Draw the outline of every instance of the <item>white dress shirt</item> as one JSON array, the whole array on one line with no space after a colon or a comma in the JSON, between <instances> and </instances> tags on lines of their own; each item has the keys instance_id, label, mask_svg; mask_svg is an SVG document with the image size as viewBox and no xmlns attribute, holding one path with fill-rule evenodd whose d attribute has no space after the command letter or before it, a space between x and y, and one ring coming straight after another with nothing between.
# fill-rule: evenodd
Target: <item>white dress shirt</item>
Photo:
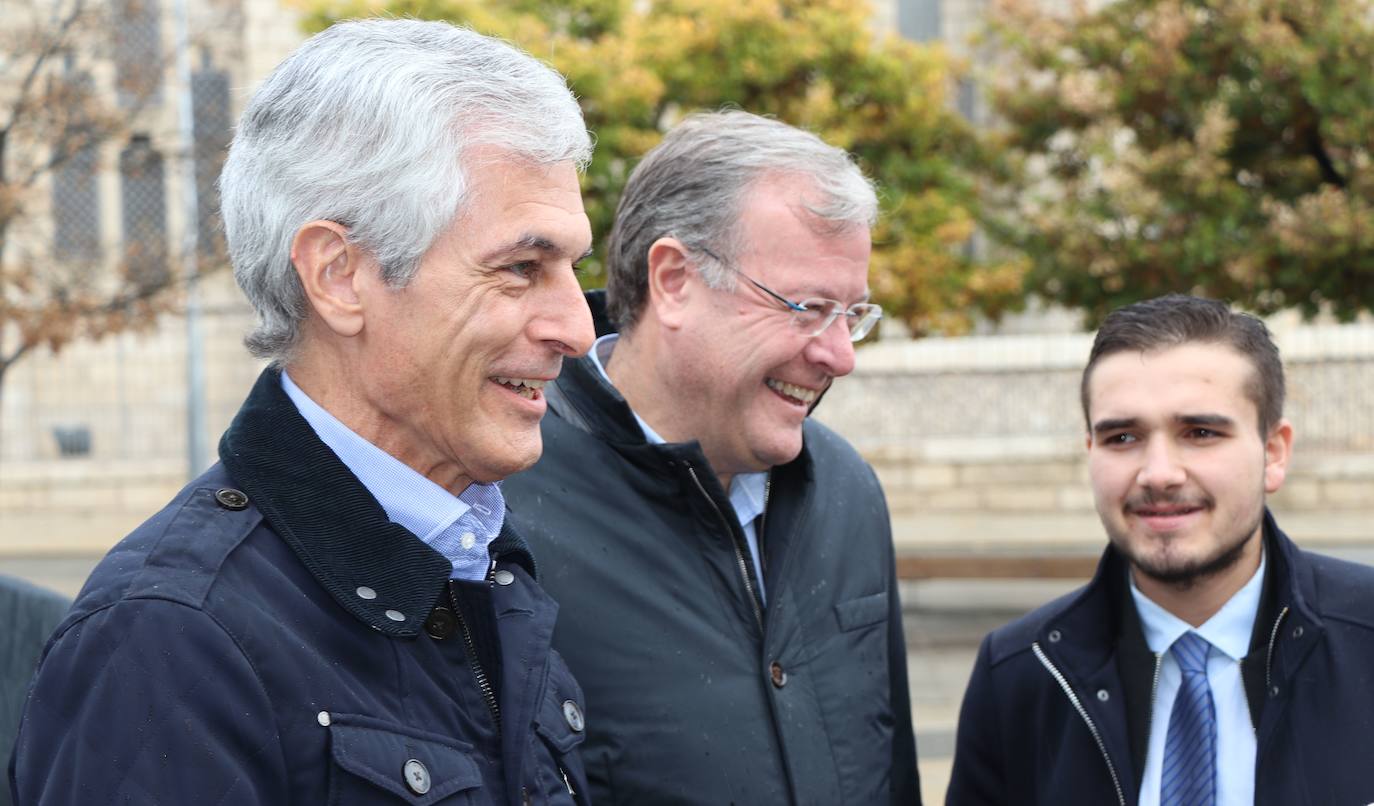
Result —
<instances>
[{"instance_id":1,"label":"white dress shirt","mask_svg":"<svg viewBox=\"0 0 1374 806\"><path fill-rule=\"evenodd\" d=\"M283 371L281 375L282 388L320 439L327 445L380 503L390 520L407 529L449 560L452 566L451 578L478 581L483 580L491 567L488 545L499 533L505 517L505 503L498 484L474 483L457 496L358 435L307 396Z\"/></svg>"},{"instance_id":2,"label":"white dress shirt","mask_svg":"<svg viewBox=\"0 0 1374 806\"><path fill-rule=\"evenodd\" d=\"M766 471L736 474L732 477L729 492L730 503L742 528L751 557L761 600L766 600L755 522L765 509L765 494L768 475ZM620 334L611 333L597 339L588 355L604 379L614 385L606 371L603 362L608 361ZM665 440L631 408L632 413L650 444L666 444Z\"/></svg>"},{"instance_id":3,"label":"white dress shirt","mask_svg":"<svg viewBox=\"0 0 1374 806\"><path fill-rule=\"evenodd\" d=\"M1260 601L1267 558L1262 555L1259 568L1248 582L1209 620L1195 629L1151 600L1137 588L1129 571L1131 593L1141 620L1145 639L1152 652L1162 657L1152 712L1151 729L1138 806L1158 806L1160 801L1161 771L1169 720L1182 676L1178 663L1169 650L1176 639L1191 630L1210 643L1206 670L1214 704L1217 723L1216 765L1217 806L1252 806L1254 799L1256 740L1241 673L1240 661L1247 654Z\"/></svg>"}]
</instances>

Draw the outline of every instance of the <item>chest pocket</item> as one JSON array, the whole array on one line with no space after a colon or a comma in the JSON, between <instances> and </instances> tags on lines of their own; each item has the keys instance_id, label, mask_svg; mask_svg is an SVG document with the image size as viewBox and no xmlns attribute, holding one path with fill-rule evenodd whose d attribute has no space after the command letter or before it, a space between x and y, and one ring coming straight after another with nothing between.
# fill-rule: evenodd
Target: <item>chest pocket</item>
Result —
<instances>
[{"instance_id":1,"label":"chest pocket","mask_svg":"<svg viewBox=\"0 0 1374 806\"><path fill-rule=\"evenodd\" d=\"M570 802L580 804L588 803L585 767L578 749L585 739L587 729L583 693L561 658L554 651L549 682L536 722L538 741L552 760L552 766L544 763L536 765L538 779L537 783L542 797L534 802L565 804Z\"/></svg>"},{"instance_id":2,"label":"chest pocket","mask_svg":"<svg viewBox=\"0 0 1374 806\"><path fill-rule=\"evenodd\" d=\"M423 806L430 804L465 804L477 802L482 782L480 770L473 758L471 745L374 719L355 715L331 714L330 735L331 756L335 769L330 773L330 806L407 803Z\"/></svg>"}]
</instances>

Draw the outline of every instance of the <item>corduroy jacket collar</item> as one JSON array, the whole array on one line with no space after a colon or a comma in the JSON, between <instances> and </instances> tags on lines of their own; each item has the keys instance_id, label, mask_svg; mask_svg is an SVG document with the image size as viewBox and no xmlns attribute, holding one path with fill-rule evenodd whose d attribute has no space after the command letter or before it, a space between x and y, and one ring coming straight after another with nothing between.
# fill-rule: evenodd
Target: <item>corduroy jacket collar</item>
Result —
<instances>
[{"instance_id":1,"label":"corduroy jacket collar","mask_svg":"<svg viewBox=\"0 0 1374 806\"><path fill-rule=\"evenodd\" d=\"M234 480L272 528L341 607L376 630L398 637L418 636L424 618L409 618L399 624L386 616L387 609L409 614L428 614L444 591L452 567L448 560L409 531L389 520L379 502L315 433L282 389L278 368L265 369L219 444L220 458ZM491 556L521 564L533 576L534 562L523 540L507 524L490 546ZM356 593L361 586L373 589L378 596L366 600Z\"/></svg>"}]
</instances>

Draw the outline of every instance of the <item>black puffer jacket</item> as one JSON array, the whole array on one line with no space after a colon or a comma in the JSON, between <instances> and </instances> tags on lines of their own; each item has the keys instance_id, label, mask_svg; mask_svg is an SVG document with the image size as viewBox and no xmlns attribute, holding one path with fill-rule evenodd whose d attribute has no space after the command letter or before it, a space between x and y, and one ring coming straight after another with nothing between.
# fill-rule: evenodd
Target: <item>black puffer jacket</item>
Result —
<instances>
[{"instance_id":1,"label":"black puffer jacket","mask_svg":"<svg viewBox=\"0 0 1374 806\"><path fill-rule=\"evenodd\" d=\"M845 441L819 423L806 422L802 455L773 471L762 533L767 608L745 582L753 573L729 499L696 443L649 445L624 400L586 358L569 362L548 395L551 411L543 423L544 454L538 466L504 483L512 516L540 559L544 585L561 605L554 643L586 691L588 735L583 749L594 800L599 804L871 804L920 802L889 515L874 473Z\"/></svg>"}]
</instances>

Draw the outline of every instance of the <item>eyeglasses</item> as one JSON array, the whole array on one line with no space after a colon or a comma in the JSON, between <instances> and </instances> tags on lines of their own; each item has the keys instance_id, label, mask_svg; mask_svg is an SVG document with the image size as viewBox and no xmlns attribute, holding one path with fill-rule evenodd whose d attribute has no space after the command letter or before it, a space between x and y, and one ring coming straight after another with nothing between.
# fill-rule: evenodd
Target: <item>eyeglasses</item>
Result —
<instances>
[{"instance_id":1,"label":"eyeglasses","mask_svg":"<svg viewBox=\"0 0 1374 806\"><path fill-rule=\"evenodd\" d=\"M790 312L793 325L810 337L819 336L843 314L851 342L857 342L867 336L882 317L882 307L873 303L857 303L848 306L837 300L822 298L808 298L795 303L750 277L738 268L720 258L704 247L697 248L716 262L742 277L759 290L783 305L786 310Z\"/></svg>"}]
</instances>

